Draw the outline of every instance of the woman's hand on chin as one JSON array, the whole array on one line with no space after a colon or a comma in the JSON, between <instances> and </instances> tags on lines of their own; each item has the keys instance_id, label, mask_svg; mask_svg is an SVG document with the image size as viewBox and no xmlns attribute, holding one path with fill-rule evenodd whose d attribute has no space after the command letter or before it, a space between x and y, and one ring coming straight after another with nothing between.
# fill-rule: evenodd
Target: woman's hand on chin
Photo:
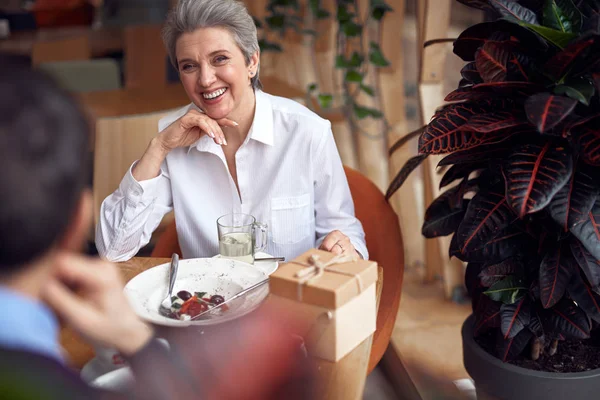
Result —
<instances>
[{"instance_id":1,"label":"woman's hand on chin","mask_svg":"<svg viewBox=\"0 0 600 400\"><path fill-rule=\"evenodd\" d=\"M207 115L193 109L188 112L161 132L158 137L163 148L168 152L178 147L185 147L191 145L204 135L210 136L217 145L227 145L223 131L221 127L234 127L239 126L237 122L225 118L217 120L212 119Z\"/></svg>"},{"instance_id":2,"label":"woman's hand on chin","mask_svg":"<svg viewBox=\"0 0 600 400\"><path fill-rule=\"evenodd\" d=\"M334 254L348 254L353 256L357 259L362 259L362 257L356 250L348 237L338 230L334 230L327 235L323 241L319 249L323 250L328 251Z\"/></svg>"}]
</instances>

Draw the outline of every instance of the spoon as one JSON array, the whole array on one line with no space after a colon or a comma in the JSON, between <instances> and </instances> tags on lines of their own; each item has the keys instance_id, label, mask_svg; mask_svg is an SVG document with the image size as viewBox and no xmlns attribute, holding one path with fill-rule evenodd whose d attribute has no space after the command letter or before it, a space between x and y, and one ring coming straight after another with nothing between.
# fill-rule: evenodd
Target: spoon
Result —
<instances>
[{"instance_id":1,"label":"spoon","mask_svg":"<svg viewBox=\"0 0 600 400\"><path fill-rule=\"evenodd\" d=\"M172 293L178 270L178 266L179 258L178 254L173 253L171 260L169 272L169 287L167 296L161 303L159 309L159 313L164 316L168 317L171 313L172 299Z\"/></svg>"}]
</instances>

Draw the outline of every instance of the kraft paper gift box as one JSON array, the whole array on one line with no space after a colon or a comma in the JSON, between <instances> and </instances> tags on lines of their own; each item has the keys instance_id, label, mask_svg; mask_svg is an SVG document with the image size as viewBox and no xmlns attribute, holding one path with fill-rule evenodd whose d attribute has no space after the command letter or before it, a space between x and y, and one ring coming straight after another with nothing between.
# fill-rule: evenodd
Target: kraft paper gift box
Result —
<instances>
[{"instance_id":1,"label":"kraft paper gift box","mask_svg":"<svg viewBox=\"0 0 600 400\"><path fill-rule=\"evenodd\" d=\"M308 353L312 356L336 362L342 358L370 336L376 330L376 283L378 275L376 262L365 260L356 260L347 256L337 256L328 252L312 249L293 260L281 265L270 277L269 287L271 295L280 306L291 313L302 322L305 329L303 335Z\"/></svg>"}]
</instances>

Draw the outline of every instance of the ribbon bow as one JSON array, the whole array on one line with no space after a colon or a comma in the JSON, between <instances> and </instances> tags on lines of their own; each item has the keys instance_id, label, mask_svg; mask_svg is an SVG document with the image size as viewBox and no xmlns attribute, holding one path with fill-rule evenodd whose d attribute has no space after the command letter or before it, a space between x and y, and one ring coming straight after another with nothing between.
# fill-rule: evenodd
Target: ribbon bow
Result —
<instances>
[{"instance_id":1,"label":"ribbon bow","mask_svg":"<svg viewBox=\"0 0 600 400\"><path fill-rule=\"evenodd\" d=\"M318 254L312 254L309 258L307 263L296 261L292 261L290 262L306 267L296 273L295 277L300 279L297 294L298 301L302 301L302 296L303 286L309 282L322 276L325 271L349 276L355 278L357 283L359 293L362 293L363 287L361 277L357 274L338 269L332 267L332 265L356 261L356 257L351 255L345 254L336 255L333 258L326 262L321 262Z\"/></svg>"}]
</instances>

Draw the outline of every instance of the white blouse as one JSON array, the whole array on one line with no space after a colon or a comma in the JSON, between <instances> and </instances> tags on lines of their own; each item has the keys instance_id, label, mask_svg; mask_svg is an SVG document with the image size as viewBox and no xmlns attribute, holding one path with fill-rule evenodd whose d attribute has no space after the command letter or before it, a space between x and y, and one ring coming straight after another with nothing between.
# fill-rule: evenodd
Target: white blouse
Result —
<instances>
[{"instance_id":1,"label":"white blouse","mask_svg":"<svg viewBox=\"0 0 600 400\"><path fill-rule=\"evenodd\" d=\"M331 130L331 124L295 101L257 91L254 120L249 133L235 155L239 193L229 172L222 148L206 135L189 147L176 148L168 154L158 177L139 182L134 179L130 169L115 192L102 202L96 234L96 244L100 256L112 261L125 261L136 255L139 249L148 243L152 234L165 214L174 209L179 242L184 258L211 257L219 253L216 219L225 214L232 213L252 214L260 222L268 225L268 240L266 253L291 259L311 248L318 247L326 235L336 229L348 236L356 249L364 258L368 258L362 225L354 216L354 207L347 181ZM196 105L191 104L161 119L158 128L162 131Z\"/></svg>"}]
</instances>

